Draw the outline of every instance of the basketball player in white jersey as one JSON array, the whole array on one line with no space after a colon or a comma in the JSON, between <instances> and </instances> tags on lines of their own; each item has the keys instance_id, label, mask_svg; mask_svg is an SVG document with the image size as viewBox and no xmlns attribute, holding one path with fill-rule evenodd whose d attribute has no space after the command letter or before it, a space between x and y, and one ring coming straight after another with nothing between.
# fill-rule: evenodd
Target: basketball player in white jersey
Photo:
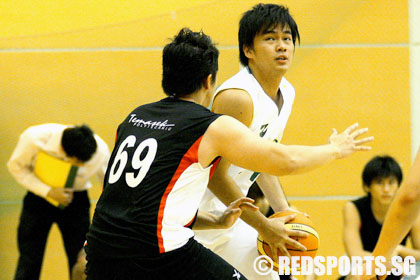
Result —
<instances>
[{"instance_id":1,"label":"basketball player in white jersey","mask_svg":"<svg viewBox=\"0 0 420 280\"><path fill-rule=\"evenodd\" d=\"M258 4L244 14L241 20L238 34L239 40L240 60L244 68L225 82L217 89L213 98L212 111L221 114L230 115L243 123L259 136L274 141L280 141L291 111L295 95L294 88L284 77L292 62L296 40L300 39L297 25L287 9L283 6L271 4ZM228 230L221 231L211 230L196 232L196 239L201 243L211 249L240 270L248 279L276 279L280 277L274 272L269 275L263 276L256 273L253 263L258 256L256 245L256 241L258 233L270 244L273 252L280 250L283 255L288 255L286 243L302 250L306 249L300 244L289 236L305 236L302 232L287 230L283 225L294 216L288 216L277 220L268 219L258 212L253 213L243 213L237 224ZM274 211L290 210L280 184L276 176L261 174L238 167L222 159L209 186L200 206L200 210L222 212L230 202L246 194L254 181L258 183ZM236 185L240 188L226 188L225 185ZM232 189L236 189L236 192L228 192ZM221 202L215 195L222 198Z\"/></svg>"}]
</instances>

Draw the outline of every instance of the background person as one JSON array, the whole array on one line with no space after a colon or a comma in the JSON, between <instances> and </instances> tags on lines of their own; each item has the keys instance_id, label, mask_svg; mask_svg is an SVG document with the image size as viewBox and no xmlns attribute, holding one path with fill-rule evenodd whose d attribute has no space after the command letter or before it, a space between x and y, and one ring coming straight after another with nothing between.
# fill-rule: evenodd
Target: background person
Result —
<instances>
[{"instance_id":1,"label":"background person","mask_svg":"<svg viewBox=\"0 0 420 280\"><path fill-rule=\"evenodd\" d=\"M402 171L397 161L392 157L386 155L384 156L376 156L367 163L364 168L362 174L363 189L368 194L356 200L347 202L343 209L344 222L343 227L343 238L347 255L350 256L370 256L378 240L385 217L391 203L403 179ZM417 219L411 228L409 233L394 250L393 255L398 255L402 257L410 256L414 256L417 260L420 259L420 219ZM408 236L411 238L413 249L406 246L406 241ZM399 279L402 277L390 275L387 279Z\"/></svg>"},{"instance_id":2,"label":"background person","mask_svg":"<svg viewBox=\"0 0 420 280\"><path fill-rule=\"evenodd\" d=\"M412 166L401 187L396 194L394 199L389 208L383 224L381 232L377 243L372 253L372 257L383 256L389 263L400 243L417 222L420 209L420 149L419 149L415 158ZM355 279L373 279L378 278L374 275L365 275ZM379 279L385 279L387 276L380 276Z\"/></svg>"},{"instance_id":3,"label":"background person","mask_svg":"<svg viewBox=\"0 0 420 280\"><path fill-rule=\"evenodd\" d=\"M75 263L79 252L83 246L90 222L90 204L87 191L91 186L90 179L95 175L102 183L104 176L109 156L109 149L105 142L86 125L76 126L51 123L31 126L22 133L16 147L7 164L9 170L18 183L28 190L24 200L18 230L18 245L20 254L14 279L39 279L47 238L53 223L57 223L62 236L67 257L70 272ZM72 189L52 187L44 183L35 175L34 169L39 152L47 153L55 158L70 162L78 166L78 169ZM45 199L52 199L60 203L64 208L56 207Z\"/></svg>"}]
</instances>

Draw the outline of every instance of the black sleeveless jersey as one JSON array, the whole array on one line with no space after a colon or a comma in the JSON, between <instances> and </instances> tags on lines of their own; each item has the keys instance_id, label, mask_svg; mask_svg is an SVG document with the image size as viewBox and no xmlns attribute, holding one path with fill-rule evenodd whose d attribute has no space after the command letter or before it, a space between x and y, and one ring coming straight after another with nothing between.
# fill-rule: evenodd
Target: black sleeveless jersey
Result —
<instances>
[{"instance_id":1,"label":"black sleeveless jersey","mask_svg":"<svg viewBox=\"0 0 420 280\"><path fill-rule=\"evenodd\" d=\"M193 235L191 228L201 199L218 161L207 167L202 167L198 162L198 148L203 135L211 123L220 116L195 103L172 98L166 98L161 101L141 106L135 109L118 127L116 143L110 159L105 177L104 190L97 204L91 227L87 236L87 252L96 256L117 258L140 257L150 257L182 247Z\"/></svg>"},{"instance_id":2,"label":"black sleeveless jersey","mask_svg":"<svg viewBox=\"0 0 420 280\"><path fill-rule=\"evenodd\" d=\"M363 245L363 249L367 251L372 252L379 238L380 232L383 224L379 224L375 218L371 209L371 197L365 196L351 202L355 204L360 215L361 223L360 233ZM407 237L405 237L401 244L405 245Z\"/></svg>"},{"instance_id":3,"label":"black sleeveless jersey","mask_svg":"<svg viewBox=\"0 0 420 280\"><path fill-rule=\"evenodd\" d=\"M360 233L363 245L363 249L367 251L372 252L374 249L379 238L380 233L382 228L382 224L378 223L373 214L371 207L371 199L369 196L365 196L353 201L352 201L356 206L360 216L361 220L361 224ZM400 276L388 275L385 280L393 280L400 279ZM407 235L400 244L406 245Z\"/></svg>"}]
</instances>

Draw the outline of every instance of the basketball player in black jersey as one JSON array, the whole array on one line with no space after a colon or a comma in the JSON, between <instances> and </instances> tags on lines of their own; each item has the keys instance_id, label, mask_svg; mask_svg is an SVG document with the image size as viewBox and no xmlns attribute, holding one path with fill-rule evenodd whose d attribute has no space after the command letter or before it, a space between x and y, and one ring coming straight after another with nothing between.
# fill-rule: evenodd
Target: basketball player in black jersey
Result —
<instances>
[{"instance_id":1,"label":"basketball player in black jersey","mask_svg":"<svg viewBox=\"0 0 420 280\"><path fill-rule=\"evenodd\" d=\"M352 125L339 135L336 131L329 137L329 144L318 146L287 146L264 140L256 136L242 124L231 117L214 114L205 108L215 88L218 65L218 51L207 34L183 28L163 50L163 72L162 87L168 97L157 102L141 106L132 111L118 127L116 143L110 159L104 183L104 190L97 204L85 247L87 254L87 280L106 279L246 279L242 274L218 256L194 240L192 227L207 228L213 224L205 213L197 212L199 203L220 158L225 157L231 162L247 169L281 175L306 171L336 159L348 156L357 151L369 150L365 143L371 141L372 137L356 139L368 130Z\"/></svg>"}]
</instances>

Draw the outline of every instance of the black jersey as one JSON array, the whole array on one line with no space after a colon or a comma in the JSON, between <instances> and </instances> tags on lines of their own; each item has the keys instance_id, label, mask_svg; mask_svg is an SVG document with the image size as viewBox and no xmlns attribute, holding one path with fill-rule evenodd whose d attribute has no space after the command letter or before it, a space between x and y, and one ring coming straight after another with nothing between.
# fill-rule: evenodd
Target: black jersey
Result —
<instances>
[{"instance_id":1,"label":"black jersey","mask_svg":"<svg viewBox=\"0 0 420 280\"><path fill-rule=\"evenodd\" d=\"M378 223L373 214L371 207L371 199L369 196L365 196L353 201L352 201L355 205L359 213L361 221L360 233L363 245L363 249L367 251L372 252L375 247L380 235L382 224ZM403 245L406 243L407 235L401 243Z\"/></svg>"},{"instance_id":2,"label":"black jersey","mask_svg":"<svg viewBox=\"0 0 420 280\"><path fill-rule=\"evenodd\" d=\"M380 233L382 228L382 224L378 223L373 214L371 206L371 199L369 196L365 196L353 201L352 201L355 205L360 215L361 223L360 233L364 250L371 252L373 251L379 238ZM390 275L385 278L388 280L400 279L402 277ZM406 245L407 235L400 244Z\"/></svg>"},{"instance_id":3,"label":"black jersey","mask_svg":"<svg viewBox=\"0 0 420 280\"><path fill-rule=\"evenodd\" d=\"M117 258L154 256L182 247L193 235L191 227L196 215L199 203L203 195L216 164L203 168L198 162L198 148L203 135L209 126L218 116L202 106L194 103L173 98L166 98L161 101L141 106L132 111L118 128L116 143L110 159L105 177L104 190L97 204L91 227L87 237L88 246L87 251L99 256Z\"/></svg>"}]
</instances>

